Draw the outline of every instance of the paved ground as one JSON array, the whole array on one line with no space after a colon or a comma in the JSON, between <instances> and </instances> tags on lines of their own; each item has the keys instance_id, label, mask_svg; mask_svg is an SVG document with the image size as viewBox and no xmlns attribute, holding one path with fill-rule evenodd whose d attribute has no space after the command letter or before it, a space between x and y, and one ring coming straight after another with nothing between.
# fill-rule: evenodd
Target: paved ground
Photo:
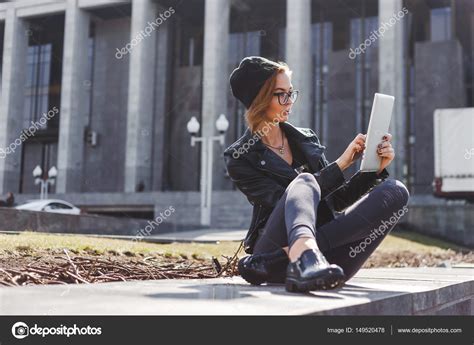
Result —
<instances>
[{"instance_id":1,"label":"paved ground","mask_svg":"<svg viewBox=\"0 0 474 345\"><path fill-rule=\"evenodd\" d=\"M196 230L173 232L147 236L142 239L143 242L157 243L186 242L209 243L213 243L221 241L239 241L243 240L248 230L249 229L240 229L236 230L230 229L212 229L206 230L198 229ZM81 234L83 235L93 237L98 237L118 239L131 240L135 238L135 236L120 235L107 235ZM19 234L22 232L16 231L0 231L0 234ZM61 233L61 235L77 235L75 234Z\"/></svg>"},{"instance_id":2,"label":"paved ground","mask_svg":"<svg viewBox=\"0 0 474 345\"><path fill-rule=\"evenodd\" d=\"M221 241L241 241L245 236L248 230L248 229L235 230L229 229L212 229L206 230L199 229L195 230L183 231L146 236L141 240L145 242L156 243L186 242L209 243L215 243ZM136 236L112 235L97 235L83 234L87 236L118 239L131 240Z\"/></svg>"},{"instance_id":3,"label":"paved ground","mask_svg":"<svg viewBox=\"0 0 474 345\"><path fill-rule=\"evenodd\" d=\"M239 277L214 279L190 280L164 280L84 285L11 287L0 288L0 314L15 315L25 314L44 315L78 315L91 314L174 315L178 314L197 315L212 315L218 314L231 315L254 314L267 315L282 314L295 315L314 314L347 315L356 314L360 315L397 314L407 315L424 314L474 314L474 268L394 268L390 269L363 269L341 289L324 292L313 292L306 294L287 293L282 285L260 286L251 286Z\"/></svg>"}]
</instances>

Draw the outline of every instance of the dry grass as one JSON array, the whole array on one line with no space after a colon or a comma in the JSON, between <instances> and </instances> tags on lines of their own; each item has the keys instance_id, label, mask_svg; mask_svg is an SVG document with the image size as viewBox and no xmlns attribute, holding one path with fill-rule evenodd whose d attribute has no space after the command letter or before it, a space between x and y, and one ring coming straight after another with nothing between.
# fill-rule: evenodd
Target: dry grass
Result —
<instances>
[{"instance_id":1,"label":"dry grass","mask_svg":"<svg viewBox=\"0 0 474 345\"><path fill-rule=\"evenodd\" d=\"M0 234L0 285L16 286L33 284L84 283L148 279L209 278L221 275L228 276L238 274L236 266L238 258L247 255L242 249L237 253L241 242L224 241L219 243L180 243L160 244L78 235L61 235L27 232L16 234ZM468 249L422 235L408 232L395 232L390 234L364 264L363 268L386 267L424 267L465 263L474 265L474 253Z\"/></svg>"},{"instance_id":2,"label":"dry grass","mask_svg":"<svg viewBox=\"0 0 474 345\"><path fill-rule=\"evenodd\" d=\"M191 257L205 259L213 256L218 257L222 255L232 256L239 247L240 242L222 242L217 244L211 243L182 243L160 244L141 242L135 242L124 240L93 237L82 235L60 235L31 232L23 232L17 235L0 234L0 254L5 253L19 251L33 253L40 250L61 250L65 248L73 252L94 253L97 255L110 253L111 254L132 254L136 255L141 254L147 255L154 254L161 254L170 257Z\"/></svg>"}]
</instances>

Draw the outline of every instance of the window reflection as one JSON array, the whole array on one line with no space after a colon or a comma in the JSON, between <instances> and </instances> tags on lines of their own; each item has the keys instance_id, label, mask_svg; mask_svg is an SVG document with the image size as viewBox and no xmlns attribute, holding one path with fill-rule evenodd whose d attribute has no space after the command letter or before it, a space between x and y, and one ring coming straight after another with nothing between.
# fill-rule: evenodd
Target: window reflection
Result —
<instances>
[{"instance_id":1,"label":"window reflection","mask_svg":"<svg viewBox=\"0 0 474 345\"><path fill-rule=\"evenodd\" d=\"M28 128L31 124L32 120L34 122L38 121L43 114L48 112L49 98L50 75L51 71L52 43L28 46L27 65L26 88L25 93L24 128ZM42 129L47 129L48 123L38 125Z\"/></svg>"}]
</instances>

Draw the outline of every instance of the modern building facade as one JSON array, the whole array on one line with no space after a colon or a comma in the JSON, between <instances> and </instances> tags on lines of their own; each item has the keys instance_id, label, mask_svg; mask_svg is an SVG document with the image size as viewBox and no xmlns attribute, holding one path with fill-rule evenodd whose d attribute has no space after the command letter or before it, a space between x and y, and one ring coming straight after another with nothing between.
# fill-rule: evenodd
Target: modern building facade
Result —
<instances>
[{"instance_id":1,"label":"modern building facade","mask_svg":"<svg viewBox=\"0 0 474 345\"><path fill-rule=\"evenodd\" d=\"M32 171L38 164L46 171L53 166L58 167L58 179L50 192L93 212L150 218L172 204L182 212L170 221L177 224L197 224L199 219L200 147L191 147L186 124L193 115L201 122L201 136L215 135L215 120L224 113L230 122L225 145L236 140L245 131L244 108L231 96L228 80L230 73L244 56L257 55L287 62L293 71L293 85L302 92L289 121L296 125L313 128L327 148L327 159L336 160L357 133L366 131L374 92L395 95L396 103L390 129L397 155L389 170L392 176L403 180L414 194L431 194L433 175L433 111L438 108L473 107L474 2L467 0L365 0L342 1L311 0L20 0L0 2L0 57L1 61L0 120L0 193L15 192L20 200L36 198L39 188L34 182ZM249 225L249 204L226 176L221 147L216 145L213 170L214 208L212 220L213 226L232 227ZM345 172L349 178L359 166L353 166Z\"/></svg>"}]
</instances>

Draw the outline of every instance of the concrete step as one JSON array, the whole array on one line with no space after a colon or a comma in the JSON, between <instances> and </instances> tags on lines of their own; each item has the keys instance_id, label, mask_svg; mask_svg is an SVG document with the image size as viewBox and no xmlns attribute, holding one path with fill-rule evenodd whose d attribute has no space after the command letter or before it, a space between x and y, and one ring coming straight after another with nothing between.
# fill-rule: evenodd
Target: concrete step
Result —
<instances>
[{"instance_id":1,"label":"concrete step","mask_svg":"<svg viewBox=\"0 0 474 345\"><path fill-rule=\"evenodd\" d=\"M283 285L273 285L251 286L240 277L192 280L163 280L82 285L10 287L0 288L0 313L6 315L186 315L374 315L474 315L474 269L468 268L382 268L380 269L363 269L341 288L327 291L314 291L307 294L287 293Z\"/></svg>"}]
</instances>

